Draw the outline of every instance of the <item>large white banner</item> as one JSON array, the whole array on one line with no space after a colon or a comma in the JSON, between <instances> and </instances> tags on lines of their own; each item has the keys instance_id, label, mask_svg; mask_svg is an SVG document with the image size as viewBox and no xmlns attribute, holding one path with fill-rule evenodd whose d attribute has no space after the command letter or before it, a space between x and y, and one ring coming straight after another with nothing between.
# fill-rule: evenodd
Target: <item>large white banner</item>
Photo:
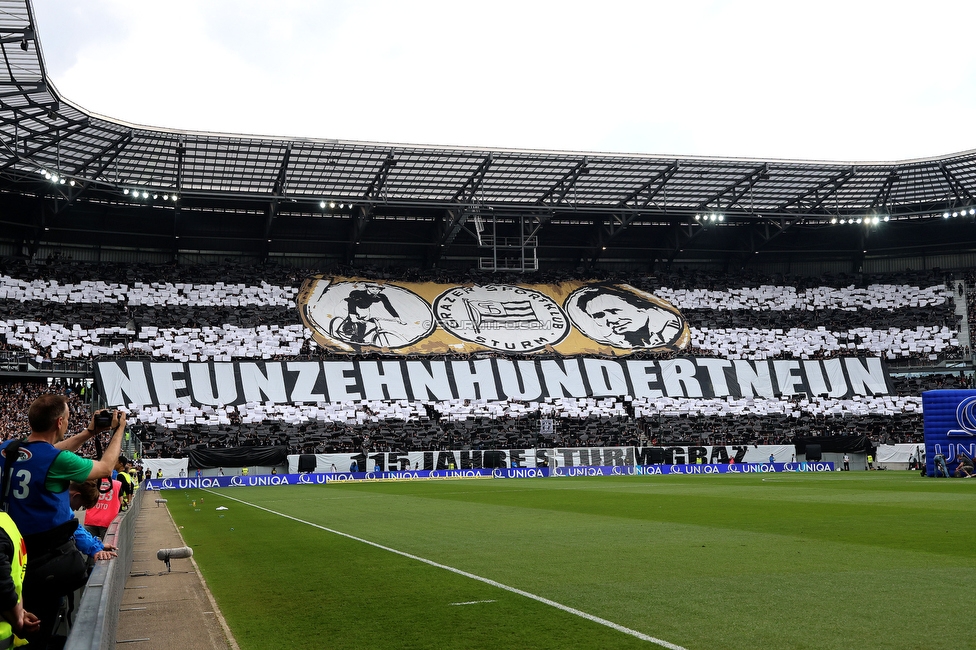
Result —
<instances>
[{"instance_id":1,"label":"large white banner","mask_svg":"<svg viewBox=\"0 0 976 650\"><path fill-rule=\"evenodd\" d=\"M254 403L307 403L388 400L443 401L461 399L496 401L510 399L529 401L566 397L705 398L768 398L801 395L843 398L892 393L886 366L881 358L853 357L824 360L752 360L690 357L662 360L617 359L574 357L568 358L516 360L501 358L462 360L434 359L415 360L281 361L209 363L103 360L96 363L96 382L102 397L109 406L190 404L220 406Z\"/></svg>"},{"instance_id":2,"label":"large white banner","mask_svg":"<svg viewBox=\"0 0 976 650\"><path fill-rule=\"evenodd\" d=\"M731 445L726 446L618 447L566 448L401 452L310 454L304 456L315 462L312 469L300 467L302 455L288 455L288 474L298 473L302 469L319 473L452 470L456 469L561 467L654 465L658 464L677 465L748 463L787 463L796 462L794 445Z\"/></svg>"}]
</instances>

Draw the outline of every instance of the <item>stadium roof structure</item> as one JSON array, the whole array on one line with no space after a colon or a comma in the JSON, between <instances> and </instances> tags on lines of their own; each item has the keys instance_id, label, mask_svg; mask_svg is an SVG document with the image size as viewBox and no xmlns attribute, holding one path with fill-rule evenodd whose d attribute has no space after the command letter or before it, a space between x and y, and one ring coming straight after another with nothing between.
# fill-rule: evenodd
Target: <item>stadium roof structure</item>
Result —
<instances>
[{"instance_id":1,"label":"stadium roof structure","mask_svg":"<svg viewBox=\"0 0 976 650\"><path fill-rule=\"evenodd\" d=\"M51 246L119 247L149 251L210 251L262 256L293 256L356 263L361 260L432 266L490 260L531 255L553 266L709 259L728 263L798 258L860 260L869 255L896 257L976 250L976 150L938 158L897 162L843 163L467 148L249 136L169 130L136 125L87 112L59 95L47 75L30 0L0 0L0 210L0 240L30 254Z\"/></svg>"}]
</instances>

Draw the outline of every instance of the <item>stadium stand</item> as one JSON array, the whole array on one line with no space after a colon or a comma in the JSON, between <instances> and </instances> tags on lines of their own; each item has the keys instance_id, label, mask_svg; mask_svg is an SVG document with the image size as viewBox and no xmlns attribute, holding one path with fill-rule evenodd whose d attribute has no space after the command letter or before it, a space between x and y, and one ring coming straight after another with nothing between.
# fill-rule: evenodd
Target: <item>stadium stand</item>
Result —
<instances>
[{"instance_id":1,"label":"stadium stand","mask_svg":"<svg viewBox=\"0 0 976 650\"><path fill-rule=\"evenodd\" d=\"M657 398L552 399L539 403L457 400L439 403L398 401L283 405L254 403L234 407L177 405L135 408L133 421L146 456L181 456L188 447L286 445L290 453L496 448L500 446L595 446L651 444L779 444L796 435L866 434L878 441L919 441L921 379L898 380L896 395L838 401L824 397L724 400ZM333 358L315 345L296 313L295 296L307 270L245 266L102 265L56 260L37 265L3 259L0 280L0 342L7 357L26 354L36 363L114 357L159 359L181 361ZM679 308L693 326L689 355L753 359L818 359L855 354L880 355L892 362L934 362L962 357L952 284L932 273L905 273L887 277L824 276L812 279L695 272L654 276L603 274L596 279L624 282L659 295ZM424 273L441 281L480 280L475 273ZM387 280L418 279L418 271L373 271ZM553 418L558 424L548 437L539 434L539 418ZM541 274L540 281L557 281L580 274ZM12 435L17 425L8 425L4 435ZM944 382L959 381L947 374ZM639 352L635 356L662 356Z\"/></svg>"}]
</instances>

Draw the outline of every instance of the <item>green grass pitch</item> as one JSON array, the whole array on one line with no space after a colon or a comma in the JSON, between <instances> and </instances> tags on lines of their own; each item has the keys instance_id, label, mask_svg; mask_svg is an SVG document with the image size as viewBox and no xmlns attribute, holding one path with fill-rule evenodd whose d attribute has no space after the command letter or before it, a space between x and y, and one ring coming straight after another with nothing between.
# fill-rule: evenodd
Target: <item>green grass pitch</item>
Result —
<instances>
[{"instance_id":1,"label":"green grass pitch","mask_svg":"<svg viewBox=\"0 0 976 650\"><path fill-rule=\"evenodd\" d=\"M828 474L771 474L378 482L168 492L170 508L241 648L653 648L655 643L508 590L310 525L314 524L479 576L683 648L970 648L976 577L976 481L926 479L913 472L840 472Z\"/></svg>"}]
</instances>

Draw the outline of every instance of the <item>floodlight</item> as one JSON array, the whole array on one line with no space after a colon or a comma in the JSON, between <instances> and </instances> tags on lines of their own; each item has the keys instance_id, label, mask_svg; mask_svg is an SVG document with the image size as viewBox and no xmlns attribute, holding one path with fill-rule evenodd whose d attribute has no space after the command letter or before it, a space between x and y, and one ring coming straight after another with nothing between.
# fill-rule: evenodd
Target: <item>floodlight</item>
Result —
<instances>
[{"instance_id":1,"label":"floodlight","mask_svg":"<svg viewBox=\"0 0 976 650\"><path fill-rule=\"evenodd\" d=\"M863 219L859 217L857 220L857 223L860 224L862 223Z\"/></svg>"},{"instance_id":2,"label":"floodlight","mask_svg":"<svg viewBox=\"0 0 976 650\"><path fill-rule=\"evenodd\" d=\"M876 225L878 224L880 220L878 216L874 216L872 220L872 224Z\"/></svg>"},{"instance_id":3,"label":"floodlight","mask_svg":"<svg viewBox=\"0 0 976 650\"><path fill-rule=\"evenodd\" d=\"M169 195L164 193L163 198L164 201L169 200Z\"/></svg>"},{"instance_id":4,"label":"floodlight","mask_svg":"<svg viewBox=\"0 0 976 650\"><path fill-rule=\"evenodd\" d=\"M891 217L886 215L883 220L885 221L883 222L889 222L890 218Z\"/></svg>"},{"instance_id":5,"label":"floodlight","mask_svg":"<svg viewBox=\"0 0 976 650\"><path fill-rule=\"evenodd\" d=\"M836 224L838 223L838 219L836 217L831 219L831 224Z\"/></svg>"},{"instance_id":6,"label":"floodlight","mask_svg":"<svg viewBox=\"0 0 976 650\"><path fill-rule=\"evenodd\" d=\"M152 196L153 200L158 199L158 194L154 193Z\"/></svg>"},{"instance_id":7,"label":"floodlight","mask_svg":"<svg viewBox=\"0 0 976 650\"><path fill-rule=\"evenodd\" d=\"M326 203L323 199L323 201L320 201L319 205L320 209L325 209L326 205Z\"/></svg>"},{"instance_id":8,"label":"floodlight","mask_svg":"<svg viewBox=\"0 0 976 650\"><path fill-rule=\"evenodd\" d=\"M329 204L329 208L332 209L334 209L336 205L335 202L330 202Z\"/></svg>"},{"instance_id":9,"label":"floodlight","mask_svg":"<svg viewBox=\"0 0 976 650\"><path fill-rule=\"evenodd\" d=\"M142 194L142 198L144 198L144 199L149 197L149 195L148 191L143 191Z\"/></svg>"},{"instance_id":10,"label":"floodlight","mask_svg":"<svg viewBox=\"0 0 976 650\"><path fill-rule=\"evenodd\" d=\"M944 219L948 219L950 215L948 214L950 213L946 212L942 214Z\"/></svg>"},{"instance_id":11,"label":"floodlight","mask_svg":"<svg viewBox=\"0 0 976 650\"><path fill-rule=\"evenodd\" d=\"M723 214L719 214L721 215L718 215L718 219L720 222L724 221L725 216Z\"/></svg>"},{"instance_id":12,"label":"floodlight","mask_svg":"<svg viewBox=\"0 0 976 650\"><path fill-rule=\"evenodd\" d=\"M75 187L75 181L76 180L72 179L69 181L69 185L73 187L74 185Z\"/></svg>"},{"instance_id":13,"label":"floodlight","mask_svg":"<svg viewBox=\"0 0 976 650\"><path fill-rule=\"evenodd\" d=\"M129 190L130 189L126 188L123 191L124 196L129 194Z\"/></svg>"}]
</instances>

